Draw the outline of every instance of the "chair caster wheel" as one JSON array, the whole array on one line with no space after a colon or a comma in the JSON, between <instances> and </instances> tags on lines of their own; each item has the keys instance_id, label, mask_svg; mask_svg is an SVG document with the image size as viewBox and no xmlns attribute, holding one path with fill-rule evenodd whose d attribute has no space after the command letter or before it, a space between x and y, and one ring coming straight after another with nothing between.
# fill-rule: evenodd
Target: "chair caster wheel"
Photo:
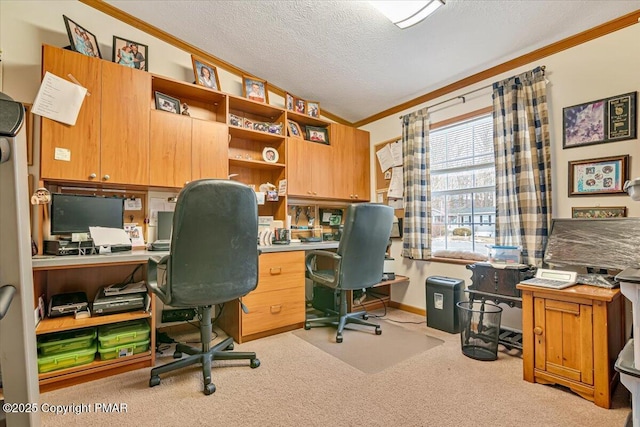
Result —
<instances>
[{"instance_id":1,"label":"chair caster wheel","mask_svg":"<svg viewBox=\"0 0 640 427\"><path fill-rule=\"evenodd\" d=\"M377 335L381 335L382 333L381 329L380 327L376 327L375 330L375 334Z\"/></svg>"},{"instance_id":2,"label":"chair caster wheel","mask_svg":"<svg viewBox=\"0 0 640 427\"><path fill-rule=\"evenodd\" d=\"M225 351L230 351L234 349L234 344L232 341L232 343L228 345L225 349Z\"/></svg>"},{"instance_id":3,"label":"chair caster wheel","mask_svg":"<svg viewBox=\"0 0 640 427\"><path fill-rule=\"evenodd\" d=\"M336 338L336 342L338 343L342 343L343 342L343 338L341 333L337 334Z\"/></svg>"},{"instance_id":4,"label":"chair caster wheel","mask_svg":"<svg viewBox=\"0 0 640 427\"><path fill-rule=\"evenodd\" d=\"M204 389L204 393L205 395L209 395L213 394L216 390L216 386L212 383L208 383L210 384L205 384Z\"/></svg>"},{"instance_id":5,"label":"chair caster wheel","mask_svg":"<svg viewBox=\"0 0 640 427\"><path fill-rule=\"evenodd\" d=\"M305 330L310 330L311 328L309 324L305 322L304 327Z\"/></svg>"},{"instance_id":6,"label":"chair caster wheel","mask_svg":"<svg viewBox=\"0 0 640 427\"><path fill-rule=\"evenodd\" d=\"M368 314L363 314L362 317L363 320L368 320L369 318Z\"/></svg>"},{"instance_id":7,"label":"chair caster wheel","mask_svg":"<svg viewBox=\"0 0 640 427\"><path fill-rule=\"evenodd\" d=\"M256 358L255 359L251 359L250 364L250 366L253 370L254 369L260 366L260 360Z\"/></svg>"},{"instance_id":8,"label":"chair caster wheel","mask_svg":"<svg viewBox=\"0 0 640 427\"><path fill-rule=\"evenodd\" d=\"M182 358L183 354L181 353L183 352L175 351L173 355L174 360L175 359L179 359Z\"/></svg>"},{"instance_id":9,"label":"chair caster wheel","mask_svg":"<svg viewBox=\"0 0 640 427\"><path fill-rule=\"evenodd\" d=\"M159 385L161 380L159 376L152 376L149 381L149 387L153 387Z\"/></svg>"}]
</instances>

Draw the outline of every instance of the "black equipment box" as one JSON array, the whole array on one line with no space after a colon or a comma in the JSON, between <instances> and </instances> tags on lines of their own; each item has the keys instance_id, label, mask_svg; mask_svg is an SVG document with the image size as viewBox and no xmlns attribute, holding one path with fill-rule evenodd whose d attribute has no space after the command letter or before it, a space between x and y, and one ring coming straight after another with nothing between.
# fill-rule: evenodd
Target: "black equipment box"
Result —
<instances>
[{"instance_id":1,"label":"black equipment box","mask_svg":"<svg viewBox=\"0 0 640 427\"><path fill-rule=\"evenodd\" d=\"M88 301L85 292L76 292L72 293L68 293L53 295L49 302L48 317L57 317L67 315L72 315L77 311L85 309L88 307Z\"/></svg>"},{"instance_id":2,"label":"black equipment box","mask_svg":"<svg viewBox=\"0 0 640 427\"><path fill-rule=\"evenodd\" d=\"M104 288L101 288L96 295L93 303L92 312L97 315L117 313L130 311L141 310L145 309L146 299L148 295L145 293L132 293L109 296L105 296Z\"/></svg>"},{"instance_id":3,"label":"black equipment box","mask_svg":"<svg viewBox=\"0 0 640 427\"><path fill-rule=\"evenodd\" d=\"M456 304L464 299L464 280L453 278L437 276L432 276L427 278L425 285L426 287L426 316L427 326L450 333L455 334L460 332L460 326L458 309Z\"/></svg>"}]
</instances>

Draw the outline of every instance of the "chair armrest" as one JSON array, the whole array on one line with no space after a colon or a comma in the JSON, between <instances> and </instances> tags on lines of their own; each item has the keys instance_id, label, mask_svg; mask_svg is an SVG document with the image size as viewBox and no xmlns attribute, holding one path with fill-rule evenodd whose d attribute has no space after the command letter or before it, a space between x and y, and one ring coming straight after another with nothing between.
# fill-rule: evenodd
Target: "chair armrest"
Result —
<instances>
[{"instance_id":1,"label":"chair armrest","mask_svg":"<svg viewBox=\"0 0 640 427\"><path fill-rule=\"evenodd\" d=\"M314 275L313 263L317 257L319 257L332 260L333 262L334 277L337 278L340 270L341 263L342 257L338 253L322 250L314 250L308 252L305 259L305 264L308 277L313 277Z\"/></svg>"},{"instance_id":2,"label":"chair armrest","mask_svg":"<svg viewBox=\"0 0 640 427\"><path fill-rule=\"evenodd\" d=\"M157 257L153 257L149 258L148 262L147 275L147 280L149 287L154 294L158 295L165 304L170 304L171 300L170 295L166 294L163 289L159 287L157 279L158 275L157 268L165 268L170 258L170 255L166 255L161 258Z\"/></svg>"}]
</instances>

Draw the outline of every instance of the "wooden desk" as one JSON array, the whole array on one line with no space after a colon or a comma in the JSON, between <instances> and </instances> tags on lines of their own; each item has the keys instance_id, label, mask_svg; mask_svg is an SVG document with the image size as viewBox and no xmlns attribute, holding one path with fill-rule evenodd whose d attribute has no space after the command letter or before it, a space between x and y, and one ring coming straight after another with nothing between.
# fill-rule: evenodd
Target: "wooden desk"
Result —
<instances>
[{"instance_id":1,"label":"wooden desk","mask_svg":"<svg viewBox=\"0 0 640 427\"><path fill-rule=\"evenodd\" d=\"M624 299L619 289L608 289L585 285L578 285L560 290L556 290L521 284L516 287L522 291L523 341L523 377L526 381L545 384L557 384L565 386L586 399L593 401L596 405L605 408L611 408L611 393L619 378L614 369L614 363L625 342Z\"/></svg>"}]
</instances>

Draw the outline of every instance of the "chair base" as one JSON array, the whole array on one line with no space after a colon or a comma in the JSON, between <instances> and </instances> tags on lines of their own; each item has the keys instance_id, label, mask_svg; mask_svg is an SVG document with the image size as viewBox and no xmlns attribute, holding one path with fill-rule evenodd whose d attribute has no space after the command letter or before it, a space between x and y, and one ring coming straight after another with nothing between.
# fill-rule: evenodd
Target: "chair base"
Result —
<instances>
[{"instance_id":1,"label":"chair base","mask_svg":"<svg viewBox=\"0 0 640 427\"><path fill-rule=\"evenodd\" d=\"M174 358L179 359L170 363L154 368L151 371L149 386L152 387L159 385L161 381L159 375L165 373L196 364L201 364L204 382L204 394L209 395L215 392L216 388L211 381L211 377L212 361L219 360L250 360L250 368L256 368L260 366L260 362L257 358L255 352L232 352L234 345L233 338L229 337L210 348L211 332L210 308L198 312L202 315L201 326L202 349L195 348L181 343L177 344L174 354ZM184 352L188 357L182 358Z\"/></svg>"},{"instance_id":2,"label":"chair base","mask_svg":"<svg viewBox=\"0 0 640 427\"><path fill-rule=\"evenodd\" d=\"M328 313L331 315L314 318L307 318L303 327L307 330L313 327L332 326L337 326L336 342L340 344L343 340L342 332L347 324L351 323L374 327L376 335L381 335L382 331L380 325L365 320L368 318L366 311L347 313L346 291L342 290L340 293L340 313L332 310L325 310L325 314Z\"/></svg>"}]
</instances>

